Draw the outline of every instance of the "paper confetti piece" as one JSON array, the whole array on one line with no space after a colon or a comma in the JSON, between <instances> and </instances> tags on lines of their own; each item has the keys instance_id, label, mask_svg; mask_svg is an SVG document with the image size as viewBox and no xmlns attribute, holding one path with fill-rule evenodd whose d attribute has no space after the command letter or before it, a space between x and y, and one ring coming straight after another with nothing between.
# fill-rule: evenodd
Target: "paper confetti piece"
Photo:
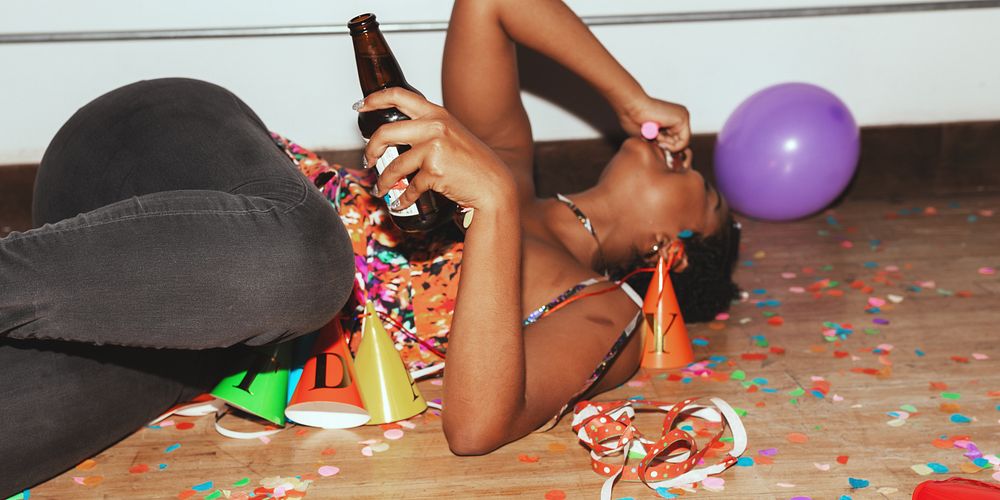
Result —
<instances>
[{"instance_id":1,"label":"paper confetti piece","mask_svg":"<svg viewBox=\"0 0 1000 500\"><path fill-rule=\"evenodd\" d=\"M179 430L189 430L195 427L195 424L190 422L180 422L175 425L175 428Z\"/></svg>"},{"instance_id":2,"label":"paper confetti piece","mask_svg":"<svg viewBox=\"0 0 1000 500\"><path fill-rule=\"evenodd\" d=\"M725 479L719 477L709 477L702 480L702 485L706 490L711 491L720 491L724 490Z\"/></svg>"},{"instance_id":3,"label":"paper confetti piece","mask_svg":"<svg viewBox=\"0 0 1000 500\"><path fill-rule=\"evenodd\" d=\"M534 455L522 454L518 454L518 460L525 463L535 463L539 462L539 457Z\"/></svg>"},{"instance_id":4,"label":"paper confetti piece","mask_svg":"<svg viewBox=\"0 0 1000 500\"><path fill-rule=\"evenodd\" d=\"M949 472L948 468L942 464L934 462L929 462L931 463L927 463L927 467L928 467L935 473L940 474L944 474Z\"/></svg>"},{"instance_id":5,"label":"paper confetti piece","mask_svg":"<svg viewBox=\"0 0 1000 500\"><path fill-rule=\"evenodd\" d=\"M849 458L850 457L842 455L837 457L836 456L836 461L841 464L845 466L848 462Z\"/></svg>"},{"instance_id":6,"label":"paper confetti piece","mask_svg":"<svg viewBox=\"0 0 1000 500\"><path fill-rule=\"evenodd\" d=\"M950 420L954 423L969 423L973 420L971 418L961 414L955 413L950 416Z\"/></svg>"},{"instance_id":7,"label":"paper confetti piece","mask_svg":"<svg viewBox=\"0 0 1000 500\"><path fill-rule=\"evenodd\" d=\"M383 434L386 439L392 440L396 440L400 439L404 436L404 432L400 429L390 429L386 431Z\"/></svg>"},{"instance_id":8,"label":"paper confetti piece","mask_svg":"<svg viewBox=\"0 0 1000 500\"><path fill-rule=\"evenodd\" d=\"M801 433L794 432L789 434L785 437L789 442L794 443L800 444L808 442L808 436Z\"/></svg>"},{"instance_id":9,"label":"paper confetti piece","mask_svg":"<svg viewBox=\"0 0 1000 500\"><path fill-rule=\"evenodd\" d=\"M831 467L831 465L830 464L826 464L814 463L814 465L818 470L823 471L829 471Z\"/></svg>"},{"instance_id":10,"label":"paper confetti piece","mask_svg":"<svg viewBox=\"0 0 1000 500\"><path fill-rule=\"evenodd\" d=\"M925 464L915 464L910 467L913 471L919 475L924 476L932 474L934 471L932 468Z\"/></svg>"},{"instance_id":11,"label":"paper confetti piece","mask_svg":"<svg viewBox=\"0 0 1000 500\"><path fill-rule=\"evenodd\" d=\"M748 457L742 457L737 460L737 461L736 465L742 467L749 467L754 465L754 461L752 458Z\"/></svg>"},{"instance_id":12,"label":"paper confetti piece","mask_svg":"<svg viewBox=\"0 0 1000 500\"><path fill-rule=\"evenodd\" d=\"M129 468L129 473L136 474L141 474L149 471L149 467L147 464L136 464Z\"/></svg>"},{"instance_id":13,"label":"paper confetti piece","mask_svg":"<svg viewBox=\"0 0 1000 500\"><path fill-rule=\"evenodd\" d=\"M557 490L551 490L545 493L545 500L563 500L567 497L564 491L556 489Z\"/></svg>"},{"instance_id":14,"label":"paper confetti piece","mask_svg":"<svg viewBox=\"0 0 1000 500\"><path fill-rule=\"evenodd\" d=\"M96 460L91 459L87 459L76 466L76 470L84 471L88 471L94 468L97 464Z\"/></svg>"},{"instance_id":15,"label":"paper confetti piece","mask_svg":"<svg viewBox=\"0 0 1000 500\"><path fill-rule=\"evenodd\" d=\"M317 473L321 476L325 477L329 477L337 474L341 471L338 467L327 465L325 465L318 468Z\"/></svg>"},{"instance_id":16,"label":"paper confetti piece","mask_svg":"<svg viewBox=\"0 0 1000 500\"><path fill-rule=\"evenodd\" d=\"M548 446L548 450L553 453L561 453L566 452L567 448L565 444L552 442Z\"/></svg>"},{"instance_id":17,"label":"paper confetti piece","mask_svg":"<svg viewBox=\"0 0 1000 500\"><path fill-rule=\"evenodd\" d=\"M101 476L89 476L82 479L81 485L82 484L85 486L96 486L102 483L105 477Z\"/></svg>"},{"instance_id":18,"label":"paper confetti piece","mask_svg":"<svg viewBox=\"0 0 1000 500\"><path fill-rule=\"evenodd\" d=\"M850 477L849 481L851 488L856 489L860 489L865 488L869 486L869 481L864 479Z\"/></svg>"},{"instance_id":19,"label":"paper confetti piece","mask_svg":"<svg viewBox=\"0 0 1000 500\"><path fill-rule=\"evenodd\" d=\"M176 443L167 447L164 451L164 453L170 453L176 450L181 447L181 443Z\"/></svg>"},{"instance_id":20,"label":"paper confetti piece","mask_svg":"<svg viewBox=\"0 0 1000 500\"><path fill-rule=\"evenodd\" d=\"M203 483L192 486L191 489L198 492L207 491L213 487L213 481L208 481Z\"/></svg>"},{"instance_id":21,"label":"paper confetti piece","mask_svg":"<svg viewBox=\"0 0 1000 500\"><path fill-rule=\"evenodd\" d=\"M223 496L223 495L222 491L218 490L217 490L212 493L204 497L204 500L215 500Z\"/></svg>"},{"instance_id":22,"label":"paper confetti piece","mask_svg":"<svg viewBox=\"0 0 1000 500\"><path fill-rule=\"evenodd\" d=\"M234 488L235 487L239 487L244 486L250 483L250 479L249 477L245 477L233 483Z\"/></svg>"}]
</instances>

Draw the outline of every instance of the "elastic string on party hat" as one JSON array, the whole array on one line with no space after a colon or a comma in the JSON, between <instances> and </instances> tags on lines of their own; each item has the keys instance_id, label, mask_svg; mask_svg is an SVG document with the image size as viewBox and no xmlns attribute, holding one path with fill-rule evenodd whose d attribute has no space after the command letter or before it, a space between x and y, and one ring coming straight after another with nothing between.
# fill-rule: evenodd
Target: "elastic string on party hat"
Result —
<instances>
[{"instance_id":1,"label":"elastic string on party hat","mask_svg":"<svg viewBox=\"0 0 1000 500\"><path fill-rule=\"evenodd\" d=\"M579 294L569 298L544 312L539 318L543 318L566 306L571 303L584 298L600 295L619 289L626 283L628 279L637 274L647 272L653 272L657 269L653 267L638 268L628 273L623 277L613 282L612 286L597 291ZM668 247L668 256L665 269L672 269L676 263L680 262L684 255L684 247L682 242L678 241L672 241ZM660 287L660 299L662 300L663 287Z\"/></svg>"}]
</instances>

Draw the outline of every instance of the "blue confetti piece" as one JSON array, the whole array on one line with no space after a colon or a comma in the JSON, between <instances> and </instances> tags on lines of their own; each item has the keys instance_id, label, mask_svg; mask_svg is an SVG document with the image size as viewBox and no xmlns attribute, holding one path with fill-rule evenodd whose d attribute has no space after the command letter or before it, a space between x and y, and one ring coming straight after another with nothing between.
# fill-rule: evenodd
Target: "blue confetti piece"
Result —
<instances>
[{"instance_id":1,"label":"blue confetti piece","mask_svg":"<svg viewBox=\"0 0 1000 500\"><path fill-rule=\"evenodd\" d=\"M762 388L761 391L767 393L777 393L778 391L777 389L771 388Z\"/></svg>"},{"instance_id":2,"label":"blue confetti piece","mask_svg":"<svg viewBox=\"0 0 1000 500\"><path fill-rule=\"evenodd\" d=\"M979 458L975 459L974 458L973 463L978 467L984 468L990 465L990 463L988 459L981 457Z\"/></svg>"},{"instance_id":3,"label":"blue confetti piece","mask_svg":"<svg viewBox=\"0 0 1000 500\"><path fill-rule=\"evenodd\" d=\"M866 309L865 308L865 312L869 314L875 314L881 312L881 309L878 307L870 307Z\"/></svg>"},{"instance_id":4,"label":"blue confetti piece","mask_svg":"<svg viewBox=\"0 0 1000 500\"><path fill-rule=\"evenodd\" d=\"M159 425L148 425L147 428L152 429L159 430L163 428Z\"/></svg>"},{"instance_id":5,"label":"blue confetti piece","mask_svg":"<svg viewBox=\"0 0 1000 500\"><path fill-rule=\"evenodd\" d=\"M944 474L950 471L948 468L942 464L934 462L929 463L925 464L937 474Z\"/></svg>"},{"instance_id":6,"label":"blue confetti piece","mask_svg":"<svg viewBox=\"0 0 1000 500\"><path fill-rule=\"evenodd\" d=\"M922 357L925 356L925 352L920 349L915 349L915 353L918 357ZM997 408L1000 409L1000 407Z\"/></svg>"},{"instance_id":7,"label":"blue confetti piece","mask_svg":"<svg viewBox=\"0 0 1000 500\"><path fill-rule=\"evenodd\" d=\"M996 408L997 411L1000 411L1000 405L997 405Z\"/></svg>"},{"instance_id":8,"label":"blue confetti piece","mask_svg":"<svg viewBox=\"0 0 1000 500\"><path fill-rule=\"evenodd\" d=\"M677 498L677 495L670 493L668 489L664 487L660 487L655 490L658 495L662 498L671 499Z\"/></svg>"},{"instance_id":9,"label":"blue confetti piece","mask_svg":"<svg viewBox=\"0 0 1000 500\"><path fill-rule=\"evenodd\" d=\"M213 484L213 482L212 481L208 481L203 483L192 486L191 489L201 492L202 491L206 491L212 488Z\"/></svg>"},{"instance_id":10,"label":"blue confetti piece","mask_svg":"<svg viewBox=\"0 0 1000 500\"><path fill-rule=\"evenodd\" d=\"M763 295L767 293L767 290L765 289L754 289L752 293L758 295Z\"/></svg>"},{"instance_id":11,"label":"blue confetti piece","mask_svg":"<svg viewBox=\"0 0 1000 500\"><path fill-rule=\"evenodd\" d=\"M691 377L685 377L681 379L681 381L682 383L687 384L691 383L692 380Z\"/></svg>"},{"instance_id":12,"label":"blue confetti piece","mask_svg":"<svg viewBox=\"0 0 1000 500\"><path fill-rule=\"evenodd\" d=\"M868 487L870 483L868 480L857 478L848 478L852 489L860 489Z\"/></svg>"},{"instance_id":13,"label":"blue confetti piece","mask_svg":"<svg viewBox=\"0 0 1000 500\"><path fill-rule=\"evenodd\" d=\"M878 266L877 262L869 261L862 265L866 268L877 268ZM872 240L871 243L873 245L877 245L878 240Z\"/></svg>"},{"instance_id":14,"label":"blue confetti piece","mask_svg":"<svg viewBox=\"0 0 1000 500\"><path fill-rule=\"evenodd\" d=\"M159 470L163 470L167 468L168 466L167 464L163 463L162 463L158 465Z\"/></svg>"},{"instance_id":15,"label":"blue confetti piece","mask_svg":"<svg viewBox=\"0 0 1000 500\"><path fill-rule=\"evenodd\" d=\"M764 378L753 378L752 382L757 385L768 385L769 381L768 379Z\"/></svg>"},{"instance_id":16,"label":"blue confetti piece","mask_svg":"<svg viewBox=\"0 0 1000 500\"><path fill-rule=\"evenodd\" d=\"M954 423L970 423L972 420L968 417L957 413L950 416L950 420Z\"/></svg>"},{"instance_id":17,"label":"blue confetti piece","mask_svg":"<svg viewBox=\"0 0 1000 500\"><path fill-rule=\"evenodd\" d=\"M615 500L636 500L632 497L622 497L617 499Z\"/></svg>"},{"instance_id":18,"label":"blue confetti piece","mask_svg":"<svg viewBox=\"0 0 1000 500\"><path fill-rule=\"evenodd\" d=\"M27 489L23 491L7 498L6 500L28 500L30 497L30 491L31 490Z\"/></svg>"},{"instance_id":19,"label":"blue confetti piece","mask_svg":"<svg viewBox=\"0 0 1000 500\"><path fill-rule=\"evenodd\" d=\"M978 219L979 218L975 215L969 215L967 218L967 222L972 223L977 221Z\"/></svg>"},{"instance_id":20,"label":"blue confetti piece","mask_svg":"<svg viewBox=\"0 0 1000 500\"><path fill-rule=\"evenodd\" d=\"M714 362L724 362L728 359L726 356L718 355L714 355L709 357L710 360Z\"/></svg>"},{"instance_id":21,"label":"blue confetti piece","mask_svg":"<svg viewBox=\"0 0 1000 500\"><path fill-rule=\"evenodd\" d=\"M639 401L645 400L645 397L641 395L638 395L627 398L630 400Z\"/></svg>"},{"instance_id":22,"label":"blue confetti piece","mask_svg":"<svg viewBox=\"0 0 1000 500\"><path fill-rule=\"evenodd\" d=\"M169 446L165 449L164 453L170 453L176 450L181 447L181 443L176 443Z\"/></svg>"},{"instance_id":23,"label":"blue confetti piece","mask_svg":"<svg viewBox=\"0 0 1000 500\"><path fill-rule=\"evenodd\" d=\"M852 497L851 497L847 495L843 495L838 499L841 500L852 500Z\"/></svg>"},{"instance_id":24,"label":"blue confetti piece","mask_svg":"<svg viewBox=\"0 0 1000 500\"><path fill-rule=\"evenodd\" d=\"M685 424L680 426L679 427L679 428L685 431L692 432L695 430L691 424Z\"/></svg>"},{"instance_id":25,"label":"blue confetti piece","mask_svg":"<svg viewBox=\"0 0 1000 500\"><path fill-rule=\"evenodd\" d=\"M826 397L825 396L821 391L817 390L812 390L811 392L813 396L819 399L823 399Z\"/></svg>"},{"instance_id":26,"label":"blue confetti piece","mask_svg":"<svg viewBox=\"0 0 1000 500\"><path fill-rule=\"evenodd\" d=\"M689 229L685 229L678 233L678 237L683 239L692 237L693 235L693 231Z\"/></svg>"},{"instance_id":27,"label":"blue confetti piece","mask_svg":"<svg viewBox=\"0 0 1000 500\"><path fill-rule=\"evenodd\" d=\"M737 466L745 467L749 467L754 465L754 461L752 458L748 457L740 457L736 463Z\"/></svg>"},{"instance_id":28,"label":"blue confetti piece","mask_svg":"<svg viewBox=\"0 0 1000 500\"><path fill-rule=\"evenodd\" d=\"M696 346L707 346L709 343L707 339L699 338L694 338L696 339L692 339L692 344Z\"/></svg>"},{"instance_id":29,"label":"blue confetti piece","mask_svg":"<svg viewBox=\"0 0 1000 500\"><path fill-rule=\"evenodd\" d=\"M742 265L746 267L752 267L754 264L755 263L751 260L746 260L742 262Z\"/></svg>"}]
</instances>

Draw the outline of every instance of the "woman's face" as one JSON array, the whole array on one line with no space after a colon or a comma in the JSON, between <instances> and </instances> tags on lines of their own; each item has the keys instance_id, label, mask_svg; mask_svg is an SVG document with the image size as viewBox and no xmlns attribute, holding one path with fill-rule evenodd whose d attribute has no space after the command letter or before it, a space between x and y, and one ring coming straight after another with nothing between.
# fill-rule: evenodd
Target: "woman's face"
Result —
<instances>
[{"instance_id":1,"label":"woman's face","mask_svg":"<svg viewBox=\"0 0 1000 500\"><path fill-rule=\"evenodd\" d=\"M661 242L677 240L681 232L686 230L707 235L718 229L728 208L719 193L709 185L702 175L691 168L691 151L686 151L683 161L674 154L672 167L668 164L666 154L657 144L636 138L629 138L622 145L601 176L601 183L610 182L609 187L617 198L625 201L628 212L627 216L636 229L636 249L641 256L655 245L663 246Z\"/></svg>"}]
</instances>

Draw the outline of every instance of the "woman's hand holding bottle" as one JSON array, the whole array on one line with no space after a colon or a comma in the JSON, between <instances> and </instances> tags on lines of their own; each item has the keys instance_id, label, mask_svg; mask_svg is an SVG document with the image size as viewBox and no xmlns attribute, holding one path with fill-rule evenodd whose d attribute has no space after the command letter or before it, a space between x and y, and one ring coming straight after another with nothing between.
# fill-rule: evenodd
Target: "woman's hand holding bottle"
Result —
<instances>
[{"instance_id":1,"label":"woman's hand holding bottle","mask_svg":"<svg viewBox=\"0 0 1000 500\"><path fill-rule=\"evenodd\" d=\"M401 144L407 144L412 148L396 158L380 175L374 191L378 195L385 193L401 180L413 174L405 191L398 199L394 210L403 209L415 202L420 195L429 190L436 191L463 207L493 211L516 197L516 187L509 169L496 154L443 108L428 101L418 94L397 87L375 92L366 97L358 112L395 107L412 119L382 125L372 136L365 150L365 162L372 166L388 147Z\"/></svg>"}]
</instances>

